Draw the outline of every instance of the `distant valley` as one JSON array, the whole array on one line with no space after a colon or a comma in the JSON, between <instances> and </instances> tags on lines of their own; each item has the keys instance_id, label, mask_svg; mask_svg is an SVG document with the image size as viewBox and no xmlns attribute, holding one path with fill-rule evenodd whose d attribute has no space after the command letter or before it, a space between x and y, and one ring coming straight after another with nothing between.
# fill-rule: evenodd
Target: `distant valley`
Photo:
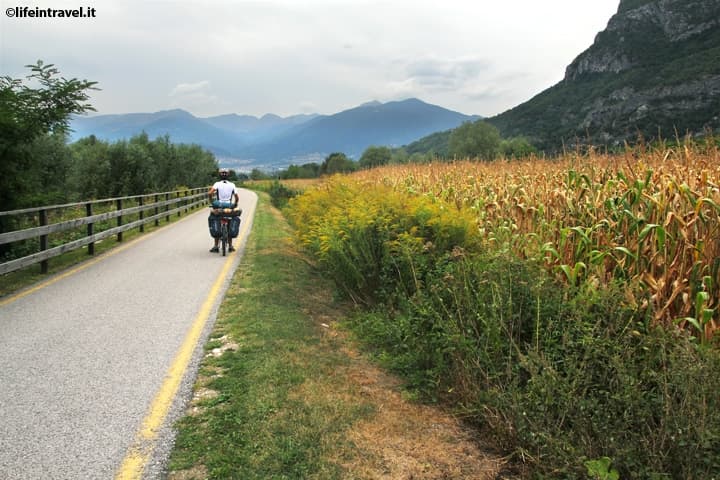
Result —
<instances>
[{"instance_id":1,"label":"distant valley","mask_svg":"<svg viewBox=\"0 0 720 480\"><path fill-rule=\"evenodd\" d=\"M371 145L400 146L410 143L434 132L452 129L467 121L472 121L481 117L459 113L415 99L383 103L371 102L331 115L310 114L285 117L269 114L260 117L232 114L203 118L199 118L184 110L171 110L152 113L140 113L75 117L71 124L71 142L91 135L103 140L112 141L130 138L145 131L150 138L167 135L176 143L196 143L213 152L222 165L240 169L259 167L283 166L321 160L332 152L342 152L351 157L357 158Z\"/></svg>"}]
</instances>

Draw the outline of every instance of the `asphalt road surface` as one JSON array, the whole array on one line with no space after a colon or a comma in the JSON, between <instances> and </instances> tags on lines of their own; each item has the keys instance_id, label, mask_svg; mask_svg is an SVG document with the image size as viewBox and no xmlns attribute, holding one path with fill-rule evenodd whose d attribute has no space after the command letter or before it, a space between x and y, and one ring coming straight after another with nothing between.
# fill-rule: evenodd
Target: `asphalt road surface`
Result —
<instances>
[{"instance_id":1,"label":"asphalt road surface","mask_svg":"<svg viewBox=\"0 0 720 480\"><path fill-rule=\"evenodd\" d=\"M172 422L180 415L190 395L203 344L211 328L219 302L240 259L242 248L226 257L208 252L212 244L207 225L207 208L147 235L66 274L51 278L49 282L19 296L0 299L0 480L53 480L135 478L126 464L139 461L143 479L160 478L172 441ZM248 234L257 198L253 192L239 190L243 212L240 237L235 241L241 246ZM156 423L149 435L140 434L150 421ZM182 360L183 348L190 353Z\"/></svg>"}]
</instances>

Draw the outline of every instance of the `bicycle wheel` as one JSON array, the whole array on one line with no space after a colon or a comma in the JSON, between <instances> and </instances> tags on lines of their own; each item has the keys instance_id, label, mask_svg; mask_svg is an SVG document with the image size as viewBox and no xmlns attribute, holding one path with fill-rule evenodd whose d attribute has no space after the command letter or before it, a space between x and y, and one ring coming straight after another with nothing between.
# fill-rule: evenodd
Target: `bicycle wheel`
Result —
<instances>
[{"instance_id":1,"label":"bicycle wheel","mask_svg":"<svg viewBox=\"0 0 720 480\"><path fill-rule=\"evenodd\" d=\"M222 252L222 256L226 256L227 247L228 243L229 232L228 231L228 226L226 222L223 222L221 228L221 234Z\"/></svg>"}]
</instances>

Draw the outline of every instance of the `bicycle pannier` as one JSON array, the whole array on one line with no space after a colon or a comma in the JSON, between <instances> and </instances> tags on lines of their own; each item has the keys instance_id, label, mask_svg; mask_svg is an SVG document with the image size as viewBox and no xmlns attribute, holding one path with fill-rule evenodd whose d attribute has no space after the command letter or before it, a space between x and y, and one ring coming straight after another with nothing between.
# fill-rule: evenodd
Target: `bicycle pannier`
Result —
<instances>
[{"instance_id":1,"label":"bicycle pannier","mask_svg":"<svg viewBox=\"0 0 720 480\"><path fill-rule=\"evenodd\" d=\"M220 216L216 215L210 214L208 218L208 223L210 234L213 238L221 238L221 227Z\"/></svg>"},{"instance_id":2,"label":"bicycle pannier","mask_svg":"<svg viewBox=\"0 0 720 480\"><path fill-rule=\"evenodd\" d=\"M234 216L230 218L229 227L229 233L232 238L234 238L238 237L239 233L240 223L240 217L238 216Z\"/></svg>"}]
</instances>

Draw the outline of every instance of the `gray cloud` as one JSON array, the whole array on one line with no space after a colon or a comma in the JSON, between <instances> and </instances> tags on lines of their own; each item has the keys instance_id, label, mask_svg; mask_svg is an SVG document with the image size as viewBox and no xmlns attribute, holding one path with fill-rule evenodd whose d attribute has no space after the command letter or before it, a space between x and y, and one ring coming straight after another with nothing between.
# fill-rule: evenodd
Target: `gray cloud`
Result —
<instances>
[{"instance_id":1,"label":"gray cloud","mask_svg":"<svg viewBox=\"0 0 720 480\"><path fill-rule=\"evenodd\" d=\"M173 87L168 95L171 99L172 105L180 108L184 108L192 110L205 109L209 107L217 108L219 98L212 93L210 81L205 80L194 83L180 83Z\"/></svg>"},{"instance_id":2,"label":"gray cloud","mask_svg":"<svg viewBox=\"0 0 720 480\"><path fill-rule=\"evenodd\" d=\"M478 82L482 73L490 72L489 64L486 60L475 58L460 58L459 59L428 57L415 60L409 63L405 67L408 79L430 92L461 88L469 82Z\"/></svg>"},{"instance_id":3,"label":"gray cloud","mask_svg":"<svg viewBox=\"0 0 720 480\"><path fill-rule=\"evenodd\" d=\"M411 96L463 112L490 115L515 106L560 79L567 65L588 46L616 10L620 0L546 0L505 0L501 2L410 0L182 0L105 0L95 3L96 19L28 19L0 17L0 70L15 77L25 73L22 66L40 59L56 64L64 75L98 81L101 91L93 93L92 101L101 114L184 108L198 115L234 113L290 115L315 109L319 113L333 113L373 99L385 100ZM75 8L81 4L69 0L33 0L41 8Z\"/></svg>"}]
</instances>

